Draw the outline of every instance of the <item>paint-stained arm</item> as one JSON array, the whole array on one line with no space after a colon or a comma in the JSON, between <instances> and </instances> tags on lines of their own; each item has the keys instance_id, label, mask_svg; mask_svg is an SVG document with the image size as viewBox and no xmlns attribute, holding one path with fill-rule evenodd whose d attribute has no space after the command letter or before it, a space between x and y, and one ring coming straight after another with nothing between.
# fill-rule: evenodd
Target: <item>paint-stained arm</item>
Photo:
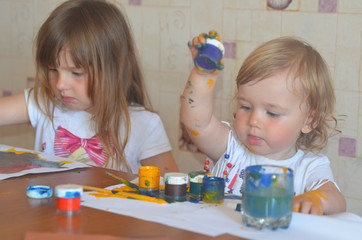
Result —
<instances>
[{"instance_id":1,"label":"paint-stained arm","mask_svg":"<svg viewBox=\"0 0 362 240\"><path fill-rule=\"evenodd\" d=\"M213 103L214 99L213 98L215 83L217 79L218 70L212 73L205 73L194 67L191 72L183 93L181 97L181 120L185 126L191 139L198 148L213 160L217 160L222 154L226 150L229 127L216 118L213 112L214 105ZM198 38L194 38L193 42L189 46L193 60L198 52L195 46L200 41L204 41L202 34Z\"/></svg>"},{"instance_id":2,"label":"paint-stained arm","mask_svg":"<svg viewBox=\"0 0 362 240\"><path fill-rule=\"evenodd\" d=\"M26 105L25 96L24 92L20 92L20 93L6 97L4 97L0 98L0 126L6 125L19 124L26 123L30 121L29 118L27 111Z\"/></svg>"},{"instance_id":3,"label":"paint-stained arm","mask_svg":"<svg viewBox=\"0 0 362 240\"><path fill-rule=\"evenodd\" d=\"M338 213L346 211L346 202L344 197L332 182L327 182L319 188L319 189L307 192L303 194L299 195L294 198L293 207L293 211L298 212L317 215L322 215L322 214L326 215Z\"/></svg>"}]
</instances>

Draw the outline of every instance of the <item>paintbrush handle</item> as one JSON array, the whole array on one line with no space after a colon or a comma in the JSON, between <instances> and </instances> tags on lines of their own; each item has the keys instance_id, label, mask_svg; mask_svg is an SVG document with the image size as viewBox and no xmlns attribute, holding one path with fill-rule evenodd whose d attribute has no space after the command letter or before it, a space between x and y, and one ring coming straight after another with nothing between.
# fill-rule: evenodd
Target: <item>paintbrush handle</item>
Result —
<instances>
[{"instance_id":1,"label":"paintbrush handle","mask_svg":"<svg viewBox=\"0 0 362 240\"><path fill-rule=\"evenodd\" d=\"M121 197L128 198L130 198L140 200L151 202L159 203L161 204L165 204L168 202L160 198L157 198L144 195L135 193L130 193L119 191L114 191L102 188L95 187L82 185L76 184L71 184L74 185L80 186L85 190L96 191L98 192L105 193L113 195L117 195Z\"/></svg>"},{"instance_id":2,"label":"paintbrush handle","mask_svg":"<svg viewBox=\"0 0 362 240\"><path fill-rule=\"evenodd\" d=\"M119 180L121 182L126 185L139 191L139 190L143 189L142 188L135 184L128 181L113 174L109 172L105 171L106 174L114 178L115 179Z\"/></svg>"}]
</instances>

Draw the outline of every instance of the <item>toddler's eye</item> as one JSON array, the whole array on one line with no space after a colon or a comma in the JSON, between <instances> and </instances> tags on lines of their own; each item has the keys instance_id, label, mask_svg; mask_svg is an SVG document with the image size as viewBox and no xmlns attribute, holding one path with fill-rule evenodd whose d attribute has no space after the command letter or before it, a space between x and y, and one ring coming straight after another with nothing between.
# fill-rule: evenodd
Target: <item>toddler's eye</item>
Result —
<instances>
[{"instance_id":1,"label":"toddler's eye","mask_svg":"<svg viewBox=\"0 0 362 240\"><path fill-rule=\"evenodd\" d=\"M279 114L277 113L271 112L267 112L268 115L274 118L280 117L279 116Z\"/></svg>"},{"instance_id":2,"label":"toddler's eye","mask_svg":"<svg viewBox=\"0 0 362 240\"><path fill-rule=\"evenodd\" d=\"M240 108L245 110L249 110L252 108L246 105L241 105Z\"/></svg>"}]
</instances>

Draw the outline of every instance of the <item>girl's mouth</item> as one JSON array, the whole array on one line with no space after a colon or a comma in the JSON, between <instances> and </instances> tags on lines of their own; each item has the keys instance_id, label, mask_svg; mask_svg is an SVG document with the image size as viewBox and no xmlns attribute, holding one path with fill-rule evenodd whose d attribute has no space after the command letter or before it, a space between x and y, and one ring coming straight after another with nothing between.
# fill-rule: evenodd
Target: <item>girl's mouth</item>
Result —
<instances>
[{"instance_id":1,"label":"girl's mouth","mask_svg":"<svg viewBox=\"0 0 362 240\"><path fill-rule=\"evenodd\" d=\"M74 98L65 96L62 96L62 101L65 102L65 103L74 101Z\"/></svg>"}]
</instances>

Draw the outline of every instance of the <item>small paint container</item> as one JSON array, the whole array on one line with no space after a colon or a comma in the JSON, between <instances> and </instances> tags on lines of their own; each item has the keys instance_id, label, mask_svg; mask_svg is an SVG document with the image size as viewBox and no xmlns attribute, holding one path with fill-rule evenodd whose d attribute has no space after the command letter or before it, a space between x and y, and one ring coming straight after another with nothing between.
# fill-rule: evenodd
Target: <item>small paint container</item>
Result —
<instances>
[{"instance_id":1,"label":"small paint container","mask_svg":"<svg viewBox=\"0 0 362 240\"><path fill-rule=\"evenodd\" d=\"M224 178L212 176L205 176L203 179L203 194L202 201L206 203L215 204L222 204L224 200L224 191L225 183Z\"/></svg>"},{"instance_id":2,"label":"small paint container","mask_svg":"<svg viewBox=\"0 0 362 240\"><path fill-rule=\"evenodd\" d=\"M187 188L188 182L188 175L184 173L172 172L170 172L165 174L165 198L167 199L176 201L181 202L186 201Z\"/></svg>"},{"instance_id":3,"label":"small paint container","mask_svg":"<svg viewBox=\"0 0 362 240\"><path fill-rule=\"evenodd\" d=\"M160 173L160 169L159 167L151 166L143 166L139 167L139 175L138 173L139 179L139 186L145 189L150 192L157 192L159 191Z\"/></svg>"},{"instance_id":4,"label":"small paint container","mask_svg":"<svg viewBox=\"0 0 362 240\"><path fill-rule=\"evenodd\" d=\"M65 185L60 185L56 186L55 191L55 195L57 198L57 210L61 212L70 213L76 212L80 210L80 205L81 197L83 193L83 189L81 186L68 184L63 184Z\"/></svg>"},{"instance_id":5,"label":"small paint container","mask_svg":"<svg viewBox=\"0 0 362 240\"><path fill-rule=\"evenodd\" d=\"M205 172L203 171L193 171L189 173L190 184L189 193L190 202L191 201L201 201L202 199L202 191L203 179L205 175Z\"/></svg>"},{"instance_id":6,"label":"small paint container","mask_svg":"<svg viewBox=\"0 0 362 240\"><path fill-rule=\"evenodd\" d=\"M219 41L215 39L213 39L207 38L205 46L200 49L197 55L194 59L194 63L196 67L200 70L204 72L208 72L210 73L215 71L218 67L218 65L220 61L223 57L225 50L223 44Z\"/></svg>"},{"instance_id":7,"label":"small paint container","mask_svg":"<svg viewBox=\"0 0 362 240\"><path fill-rule=\"evenodd\" d=\"M33 185L35 186L31 186L27 187L27 191L26 193L29 198L38 199L50 198L52 196L53 192L52 188L48 186L38 185Z\"/></svg>"}]
</instances>

